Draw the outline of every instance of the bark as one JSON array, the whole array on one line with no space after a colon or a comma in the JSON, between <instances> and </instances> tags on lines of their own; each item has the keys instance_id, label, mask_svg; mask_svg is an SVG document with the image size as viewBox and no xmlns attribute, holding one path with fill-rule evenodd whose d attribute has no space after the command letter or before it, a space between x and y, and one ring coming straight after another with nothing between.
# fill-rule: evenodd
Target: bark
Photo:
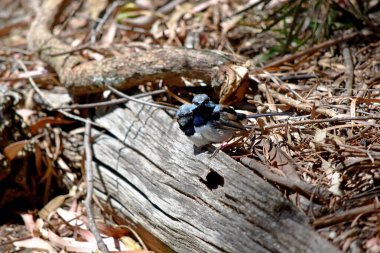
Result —
<instances>
[{"instance_id":1,"label":"bark","mask_svg":"<svg viewBox=\"0 0 380 253\"><path fill-rule=\"evenodd\" d=\"M215 67L220 67L226 64L232 68L236 61L245 64L242 60L225 53L219 51L203 50L196 50L181 48L173 48L157 49L143 52L133 53L127 56L107 58L101 61L88 61L82 57L71 53L73 48L63 42L51 33L51 29L55 18L63 4L63 0L48 0L43 2L42 6L37 11L37 15L31 26L28 36L28 45L29 49L39 54L40 59L51 65L56 72L61 82L68 90L71 95L82 95L99 92L106 89L105 84L111 85L118 89L127 89L147 82L151 82L162 79L167 80L172 80L181 76L194 79L200 79L210 84L212 76L215 75ZM172 85L183 85L176 83L172 83Z\"/></svg>"}]
</instances>

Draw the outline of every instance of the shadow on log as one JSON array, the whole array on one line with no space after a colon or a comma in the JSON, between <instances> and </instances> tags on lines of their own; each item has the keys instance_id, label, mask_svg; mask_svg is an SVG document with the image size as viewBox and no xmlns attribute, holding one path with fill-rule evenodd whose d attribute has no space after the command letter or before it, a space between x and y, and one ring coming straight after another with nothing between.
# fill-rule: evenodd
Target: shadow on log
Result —
<instances>
[{"instance_id":1,"label":"shadow on log","mask_svg":"<svg viewBox=\"0 0 380 253\"><path fill-rule=\"evenodd\" d=\"M98 118L97 122L109 130L110 135L94 131L95 189L97 196L122 218L130 220L138 228L143 228L164 244L144 238L149 247L157 252L167 252L172 250L176 252L339 252L331 244L321 237L307 224L307 220L280 192L251 171L222 152L211 158L207 152L194 156L192 145L180 131L175 121L162 110L130 102L126 108L118 108L106 115Z\"/></svg>"}]
</instances>

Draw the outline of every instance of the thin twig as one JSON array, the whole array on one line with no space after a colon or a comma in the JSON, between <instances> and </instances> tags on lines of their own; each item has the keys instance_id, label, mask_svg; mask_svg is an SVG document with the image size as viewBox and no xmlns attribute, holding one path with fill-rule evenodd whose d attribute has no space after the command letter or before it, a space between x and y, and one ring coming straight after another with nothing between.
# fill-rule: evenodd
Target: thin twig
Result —
<instances>
[{"instance_id":1,"label":"thin twig","mask_svg":"<svg viewBox=\"0 0 380 253\"><path fill-rule=\"evenodd\" d=\"M71 20L74 16L79 10L83 4L84 0L79 0L81 1L76 1L78 5L76 6L65 20L58 30L56 34L55 35L57 36L61 34L62 32L67 26L70 22ZM38 11L35 12L38 13Z\"/></svg>"},{"instance_id":2,"label":"thin twig","mask_svg":"<svg viewBox=\"0 0 380 253\"><path fill-rule=\"evenodd\" d=\"M374 163L374 159L379 159L380 157L380 152L372 151L368 149L364 149L354 146L345 145L340 143L339 142L338 146L344 149L356 151L360 153L366 154L371 161L373 165Z\"/></svg>"},{"instance_id":3,"label":"thin twig","mask_svg":"<svg viewBox=\"0 0 380 253\"><path fill-rule=\"evenodd\" d=\"M29 51L24 49L14 47L2 46L1 51L1 55L2 55L15 52L15 53L19 53L27 56L31 56L32 54L33 53ZM4 61L13 61L13 59L6 57L0 57L1 60ZM24 61L27 62L29 61ZM31 62L30 60L29 62Z\"/></svg>"},{"instance_id":4,"label":"thin twig","mask_svg":"<svg viewBox=\"0 0 380 253\"><path fill-rule=\"evenodd\" d=\"M263 177L270 181L287 188L295 191L307 197L314 196L318 200L325 203L328 201L332 194L332 193L326 190L321 187L308 184L303 181L285 177L280 176L273 173L269 170L266 166L259 162L247 157L243 157L240 161L245 165L252 169Z\"/></svg>"},{"instance_id":5,"label":"thin twig","mask_svg":"<svg viewBox=\"0 0 380 253\"><path fill-rule=\"evenodd\" d=\"M156 10L150 15L143 16L134 18L127 18L123 20L124 23L133 26L143 27L147 28L148 27L156 21L160 15L164 15L169 13L176 8L176 7L185 2L185 0L172 0L174 1L169 1L162 6L160 7Z\"/></svg>"},{"instance_id":6,"label":"thin twig","mask_svg":"<svg viewBox=\"0 0 380 253\"><path fill-rule=\"evenodd\" d=\"M282 103L289 105L298 109L298 110L302 110L308 112L312 112L313 108L311 105L296 100L290 97L283 95L276 91L272 89L267 88L267 86L261 83L258 87L260 91L264 93L268 93L272 96L277 99ZM322 108L316 108L315 111L316 113L324 115L329 117L333 117L337 115L335 112L331 110Z\"/></svg>"},{"instance_id":7,"label":"thin twig","mask_svg":"<svg viewBox=\"0 0 380 253\"><path fill-rule=\"evenodd\" d=\"M278 80L285 81L295 81L307 79L318 78L318 75L314 74L298 74L296 75L292 75L277 77L280 79Z\"/></svg>"},{"instance_id":8,"label":"thin twig","mask_svg":"<svg viewBox=\"0 0 380 253\"><path fill-rule=\"evenodd\" d=\"M53 79L57 76L56 75L55 73L47 73L45 74L31 74L27 76L12 77L0 78L0 82L4 82L25 80L29 77L38 78L43 78L45 79L49 78Z\"/></svg>"},{"instance_id":9,"label":"thin twig","mask_svg":"<svg viewBox=\"0 0 380 253\"><path fill-rule=\"evenodd\" d=\"M273 67L279 66L287 62L289 62L297 59L305 55L308 55L313 54L322 49L325 48L338 44L351 39L356 38L360 35L364 35L365 34L358 32L354 32L356 33L349 34L336 39L329 40L314 46L303 51L283 58L265 65L263 68L266 69Z\"/></svg>"},{"instance_id":10,"label":"thin twig","mask_svg":"<svg viewBox=\"0 0 380 253\"><path fill-rule=\"evenodd\" d=\"M346 138L346 140L344 141L348 142L360 137L363 136L364 133L371 129L371 127L373 126L370 125L366 126L363 130L359 131L360 132L350 137Z\"/></svg>"},{"instance_id":11,"label":"thin twig","mask_svg":"<svg viewBox=\"0 0 380 253\"><path fill-rule=\"evenodd\" d=\"M142 28L136 27L128 26L121 24L116 24L116 28L122 30L127 31L144 34L149 35L150 35L150 33L149 31ZM76 15L87 20L98 22L101 22L102 20L103 19L97 18L93 18L86 15L80 14Z\"/></svg>"},{"instance_id":12,"label":"thin twig","mask_svg":"<svg viewBox=\"0 0 380 253\"><path fill-rule=\"evenodd\" d=\"M295 7L294 9L293 7L294 12L292 17L292 21L288 32L285 44L283 48L284 51L287 51L289 48L289 46L294 39L297 34L293 35L294 30L295 30L297 25L299 25L299 18L298 18L301 12L302 1L300 1Z\"/></svg>"},{"instance_id":13,"label":"thin twig","mask_svg":"<svg viewBox=\"0 0 380 253\"><path fill-rule=\"evenodd\" d=\"M265 2L265 4L270 1L266 0L261 0L259 1L248 1L250 2L238 10L234 12L231 16L230 16L226 18L230 18L241 14L248 11L249 10L256 7L257 6L262 3Z\"/></svg>"},{"instance_id":14,"label":"thin twig","mask_svg":"<svg viewBox=\"0 0 380 253\"><path fill-rule=\"evenodd\" d=\"M341 105L335 105L329 104L324 107L334 108L341 109L339 110L349 111L352 109L347 106ZM366 115L374 115L374 113L367 112L363 110L354 110L358 113L360 113Z\"/></svg>"},{"instance_id":15,"label":"thin twig","mask_svg":"<svg viewBox=\"0 0 380 253\"><path fill-rule=\"evenodd\" d=\"M345 71L346 78L345 87L347 89L346 91L348 96L352 96L353 95L353 91L354 73L354 68L351 54L350 49L346 46L343 50L343 57L346 68Z\"/></svg>"},{"instance_id":16,"label":"thin twig","mask_svg":"<svg viewBox=\"0 0 380 253\"><path fill-rule=\"evenodd\" d=\"M90 43L93 44L96 42L96 37L110 16L114 11L121 3L118 1L113 1L110 7L106 9L106 11L102 18L98 23L95 28L95 30L92 30L91 38L90 39Z\"/></svg>"},{"instance_id":17,"label":"thin twig","mask_svg":"<svg viewBox=\"0 0 380 253\"><path fill-rule=\"evenodd\" d=\"M344 122L346 121L359 120L363 121L372 119L379 120L380 120L380 115L376 116L368 116L348 117L341 117L325 119L321 119L307 120L295 122L290 122L278 124L269 125L265 126L265 130L284 127L289 126L293 126L310 124L327 123Z\"/></svg>"},{"instance_id":18,"label":"thin twig","mask_svg":"<svg viewBox=\"0 0 380 253\"><path fill-rule=\"evenodd\" d=\"M313 223L314 228L318 229L326 227L343 222L352 220L353 219L359 215L367 214L371 213L376 212L380 209L380 205L376 202L375 203L351 209L346 211L325 216L315 220Z\"/></svg>"},{"instance_id":19,"label":"thin twig","mask_svg":"<svg viewBox=\"0 0 380 253\"><path fill-rule=\"evenodd\" d=\"M54 107L51 101L47 98L44 95L37 85L31 77L28 77L28 79L33 88L41 98L43 102L49 106L50 108L50 110L54 110ZM60 109L57 109L57 111L69 118L71 118L78 121L86 123L88 122L93 125L101 128L105 128L103 127L97 123L88 120L65 111ZM21 60L16 60L16 62L20 65L24 72L28 72L27 68Z\"/></svg>"},{"instance_id":20,"label":"thin twig","mask_svg":"<svg viewBox=\"0 0 380 253\"><path fill-rule=\"evenodd\" d=\"M84 204L85 206L88 219L88 226L90 230L93 234L97 242L97 244L101 252L105 253L109 252L97 228L92 209L93 182L92 158L92 151L90 142L91 132L91 125L87 120L85 127L84 139L85 151L85 156L86 158L85 162L86 180L87 192Z\"/></svg>"},{"instance_id":21,"label":"thin twig","mask_svg":"<svg viewBox=\"0 0 380 253\"><path fill-rule=\"evenodd\" d=\"M174 111L178 110L177 109L177 108L161 105L154 103L141 100L135 98L131 96L129 96L121 92L109 85L106 85L107 88L114 93L119 96L122 97L126 98L130 100L138 103L143 104L150 106L155 107L162 109Z\"/></svg>"},{"instance_id":22,"label":"thin twig","mask_svg":"<svg viewBox=\"0 0 380 253\"><path fill-rule=\"evenodd\" d=\"M18 28L28 27L31 21L31 17L22 15L21 18L17 18L17 19L6 22L3 22L6 24L2 26L0 28L0 37L4 37L14 30Z\"/></svg>"},{"instance_id":23,"label":"thin twig","mask_svg":"<svg viewBox=\"0 0 380 253\"><path fill-rule=\"evenodd\" d=\"M6 241L0 244L0 248L1 248L9 244L11 244L15 242L21 241L29 239L31 239L34 237L32 236L27 236L19 238L18 238Z\"/></svg>"},{"instance_id":24,"label":"thin twig","mask_svg":"<svg viewBox=\"0 0 380 253\"><path fill-rule=\"evenodd\" d=\"M140 244L142 248L142 249L147 251L148 249L144 242L138 234L132 227L125 225L119 225L119 227L128 229L128 230L132 232L135 237Z\"/></svg>"},{"instance_id":25,"label":"thin twig","mask_svg":"<svg viewBox=\"0 0 380 253\"><path fill-rule=\"evenodd\" d=\"M189 102L184 99L183 99L174 93L168 88L166 88L166 91L167 93L178 101L184 104L190 104L190 102Z\"/></svg>"},{"instance_id":26,"label":"thin twig","mask_svg":"<svg viewBox=\"0 0 380 253\"><path fill-rule=\"evenodd\" d=\"M378 42L371 43L368 45L367 45L359 50L355 53L355 57L356 57L365 51L366 51L373 48L378 48L380 45L380 41L376 41Z\"/></svg>"},{"instance_id":27,"label":"thin twig","mask_svg":"<svg viewBox=\"0 0 380 253\"><path fill-rule=\"evenodd\" d=\"M366 95L368 92L369 94L371 89L368 89L368 84L364 83L362 83L360 88L362 89L356 89L357 92L356 97L361 98L367 97L366 96ZM369 83L371 83L370 81Z\"/></svg>"},{"instance_id":28,"label":"thin twig","mask_svg":"<svg viewBox=\"0 0 380 253\"><path fill-rule=\"evenodd\" d=\"M54 57L63 55L68 54L75 53L73 52L81 51L87 49L93 51L97 53L102 54L102 52L94 48L89 45L83 45L79 46L75 48L62 52L50 54L48 55Z\"/></svg>"},{"instance_id":29,"label":"thin twig","mask_svg":"<svg viewBox=\"0 0 380 253\"><path fill-rule=\"evenodd\" d=\"M109 101L100 102L83 104L79 104L57 108L55 109L60 109L64 110L71 109L81 109L99 107L110 106L120 104L122 104L127 102L131 99L127 98L119 98L121 99L117 99ZM139 94L130 97L138 98L165 93L166 91L162 89L158 90L152 91L151 92L147 92Z\"/></svg>"}]
</instances>

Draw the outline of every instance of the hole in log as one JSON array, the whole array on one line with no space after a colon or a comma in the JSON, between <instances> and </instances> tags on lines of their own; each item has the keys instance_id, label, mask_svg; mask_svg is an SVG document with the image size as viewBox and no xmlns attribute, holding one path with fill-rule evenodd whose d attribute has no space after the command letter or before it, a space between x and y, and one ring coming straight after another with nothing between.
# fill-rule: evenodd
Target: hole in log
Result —
<instances>
[{"instance_id":1,"label":"hole in log","mask_svg":"<svg viewBox=\"0 0 380 253\"><path fill-rule=\"evenodd\" d=\"M201 178L200 181L207 186L208 189L212 190L216 189L220 186L223 186L224 184L224 178L216 172L212 170L207 174L206 179L207 180L205 180Z\"/></svg>"}]
</instances>

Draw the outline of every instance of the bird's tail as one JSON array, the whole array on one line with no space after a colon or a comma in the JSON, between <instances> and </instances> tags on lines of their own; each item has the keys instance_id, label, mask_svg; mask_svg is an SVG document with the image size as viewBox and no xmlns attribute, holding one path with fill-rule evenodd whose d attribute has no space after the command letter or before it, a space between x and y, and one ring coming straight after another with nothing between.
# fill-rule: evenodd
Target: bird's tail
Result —
<instances>
[{"instance_id":1,"label":"bird's tail","mask_svg":"<svg viewBox=\"0 0 380 253\"><path fill-rule=\"evenodd\" d=\"M274 113L264 113L260 114L246 115L246 118L256 118L263 117L280 116L291 116L295 113L289 112L276 112Z\"/></svg>"},{"instance_id":2,"label":"bird's tail","mask_svg":"<svg viewBox=\"0 0 380 253\"><path fill-rule=\"evenodd\" d=\"M266 113L250 115L246 115L246 116L245 124L244 125L246 129L250 129L254 127L256 125L247 124L248 122L248 118L252 119L253 118L267 117L276 116L291 116L295 113L287 112L277 112L275 113Z\"/></svg>"}]
</instances>

